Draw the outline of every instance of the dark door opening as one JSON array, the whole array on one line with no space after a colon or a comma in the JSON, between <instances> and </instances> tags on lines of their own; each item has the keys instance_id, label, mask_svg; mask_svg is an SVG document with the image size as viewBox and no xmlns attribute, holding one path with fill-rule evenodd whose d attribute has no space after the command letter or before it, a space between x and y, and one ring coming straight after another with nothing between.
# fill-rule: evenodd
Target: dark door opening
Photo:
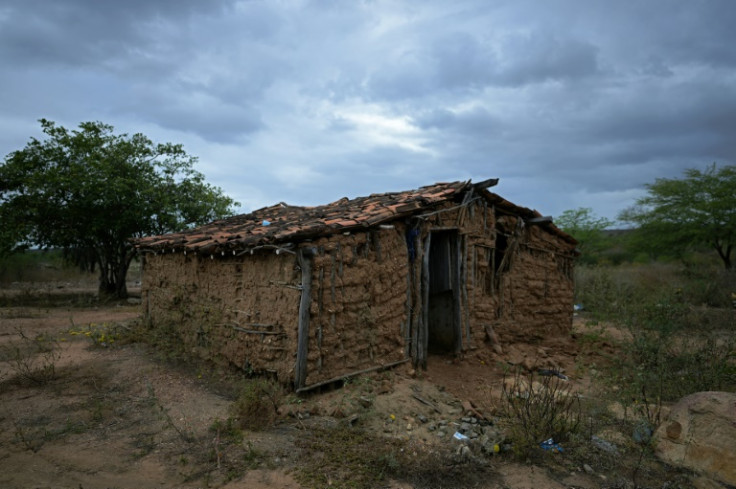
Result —
<instances>
[{"instance_id":1,"label":"dark door opening","mask_svg":"<svg viewBox=\"0 0 736 489\"><path fill-rule=\"evenodd\" d=\"M429 278L429 289L427 297L427 310L428 314L427 323L427 347L429 353L439 354L457 352L460 348L460 336L459 325L457 321L459 304L457 298L458 282L457 231L439 231L431 233L428 270Z\"/></svg>"}]
</instances>

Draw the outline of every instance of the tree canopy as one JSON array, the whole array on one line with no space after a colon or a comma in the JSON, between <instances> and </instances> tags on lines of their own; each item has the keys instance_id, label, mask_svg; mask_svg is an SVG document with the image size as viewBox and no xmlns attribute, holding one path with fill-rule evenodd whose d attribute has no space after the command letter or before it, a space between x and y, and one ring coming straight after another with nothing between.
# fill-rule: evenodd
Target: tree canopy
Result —
<instances>
[{"instance_id":1,"label":"tree canopy","mask_svg":"<svg viewBox=\"0 0 736 489\"><path fill-rule=\"evenodd\" d=\"M157 144L142 134L115 134L112 126L98 122L81 122L79 129L71 131L43 118L40 122L46 137L43 141L31 138L24 149L9 153L0 168L0 252L11 252L34 246L63 248L70 260L91 270L98 267L100 275L100 294L127 297L125 277L135 251L129 239L150 235L161 234L199 225L230 214L237 203L223 194L222 190L205 182L204 176L192 168L198 159L187 154L181 145L169 143Z\"/></svg>"},{"instance_id":2,"label":"tree canopy","mask_svg":"<svg viewBox=\"0 0 736 489\"><path fill-rule=\"evenodd\" d=\"M578 209L565 210L561 215L554 219L555 224L561 229L575 238L578 242L578 247L581 252L581 261L594 263L597 259L596 255L602 251L605 246L605 237L603 231L607 228L613 225L613 221L603 217L596 216L592 208L576 208Z\"/></svg>"},{"instance_id":3,"label":"tree canopy","mask_svg":"<svg viewBox=\"0 0 736 489\"><path fill-rule=\"evenodd\" d=\"M707 245L716 251L726 269L732 269L732 254L736 241L736 165L718 166L714 163L704 170L694 169L686 169L682 179L657 178L654 183L646 185L648 195L636 201L636 205L621 213L620 220L637 225L640 245L648 247L649 252L679 255L698 246Z\"/></svg>"}]
</instances>

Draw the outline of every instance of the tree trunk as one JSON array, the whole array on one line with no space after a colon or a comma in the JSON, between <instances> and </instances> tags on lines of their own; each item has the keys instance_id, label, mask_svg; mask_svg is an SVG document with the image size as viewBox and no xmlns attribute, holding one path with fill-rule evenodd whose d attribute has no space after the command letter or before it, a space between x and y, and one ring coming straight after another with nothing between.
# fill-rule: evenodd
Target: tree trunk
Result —
<instances>
[{"instance_id":1,"label":"tree trunk","mask_svg":"<svg viewBox=\"0 0 736 489\"><path fill-rule=\"evenodd\" d=\"M100 301L122 299L126 299L128 296L126 280L128 268L134 254L129 255L123 246L117 253L108 251L105 253L100 252L99 260L100 276L99 283L98 296Z\"/></svg>"},{"instance_id":2,"label":"tree trunk","mask_svg":"<svg viewBox=\"0 0 736 489\"><path fill-rule=\"evenodd\" d=\"M714 247L722 261L726 270L731 270L732 268L731 253L733 249L733 245L729 245L725 247L718 243L715 243Z\"/></svg>"}]
</instances>

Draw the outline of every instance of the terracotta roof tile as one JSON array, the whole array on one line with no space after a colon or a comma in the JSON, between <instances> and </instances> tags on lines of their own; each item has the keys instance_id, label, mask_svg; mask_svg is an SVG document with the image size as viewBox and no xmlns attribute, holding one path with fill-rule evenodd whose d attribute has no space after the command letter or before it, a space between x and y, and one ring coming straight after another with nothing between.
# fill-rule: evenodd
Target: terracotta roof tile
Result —
<instances>
[{"instance_id":1,"label":"terracotta roof tile","mask_svg":"<svg viewBox=\"0 0 736 489\"><path fill-rule=\"evenodd\" d=\"M362 229L405 216L426 211L445 201L460 201L466 191L474 188L489 200L524 215L533 215L536 211L516 206L489 192L485 188L496 183L495 179L474 185L469 181L439 183L414 190L377 194L353 199L343 198L323 206L309 207L293 206L281 203L245 214L219 220L197 228L170 234L143 238L136 241L136 247L156 250L183 247L188 250L211 253L224 246L228 249L253 247L258 245L279 243L340 232L354 228ZM270 225L262 225L267 220Z\"/></svg>"}]
</instances>

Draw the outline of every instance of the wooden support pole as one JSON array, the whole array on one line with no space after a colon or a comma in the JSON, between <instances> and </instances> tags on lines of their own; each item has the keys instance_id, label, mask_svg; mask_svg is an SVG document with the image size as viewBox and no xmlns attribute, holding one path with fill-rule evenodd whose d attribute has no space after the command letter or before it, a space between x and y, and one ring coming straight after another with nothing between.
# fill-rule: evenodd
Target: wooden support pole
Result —
<instances>
[{"instance_id":1,"label":"wooden support pole","mask_svg":"<svg viewBox=\"0 0 736 489\"><path fill-rule=\"evenodd\" d=\"M415 359L415 364L426 368L428 344L429 312L430 266L431 233L428 233L425 242L422 259L422 274L421 283L422 303L421 307L422 311L421 318L418 325L417 338L417 355Z\"/></svg>"},{"instance_id":2,"label":"wooden support pole","mask_svg":"<svg viewBox=\"0 0 736 489\"><path fill-rule=\"evenodd\" d=\"M462 304L462 310L464 313L464 318L466 339L465 344L469 347L471 343L471 338L470 319L471 307L468 296L468 273L474 273L474 270L468 270L468 237L461 237L461 243L463 251L460 258L461 268L460 278L461 282Z\"/></svg>"},{"instance_id":3,"label":"wooden support pole","mask_svg":"<svg viewBox=\"0 0 736 489\"><path fill-rule=\"evenodd\" d=\"M453 301L453 317L455 341L454 349L455 353L459 353L462 349L463 342L462 341L463 334L462 321L462 301L461 288L462 284L461 275L461 264L462 260L461 243L462 237L458 233L455 238L455 242L451 244L451 248L454 252L454 262L452 265Z\"/></svg>"},{"instance_id":4,"label":"wooden support pole","mask_svg":"<svg viewBox=\"0 0 736 489\"><path fill-rule=\"evenodd\" d=\"M402 360L383 365L376 366L353 372L310 385L305 387L297 388L295 392L298 394L301 393L344 380L355 376L391 368L408 362L411 359L407 358Z\"/></svg>"},{"instance_id":5,"label":"wooden support pole","mask_svg":"<svg viewBox=\"0 0 736 489\"><path fill-rule=\"evenodd\" d=\"M405 342L405 356L408 357L411 355L413 323L413 309L412 305L413 285L413 281L414 265L413 261L408 260L407 267L407 279L406 286L407 290L405 307L406 319L406 323L401 332Z\"/></svg>"},{"instance_id":6,"label":"wooden support pole","mask_svg":"<svg viewBox=\"0 0 736 489\"><path fill-rule=\"evenodd\" d=\"M302 272L301 293L298 322L297 351L297 356L295 370L295 388L298 389L304 387L307 375L307 362L309 335L309 324L311 300L312 263L310 250L300 249L298 253L298 261Z\"/></svg>"}]
</instances>

